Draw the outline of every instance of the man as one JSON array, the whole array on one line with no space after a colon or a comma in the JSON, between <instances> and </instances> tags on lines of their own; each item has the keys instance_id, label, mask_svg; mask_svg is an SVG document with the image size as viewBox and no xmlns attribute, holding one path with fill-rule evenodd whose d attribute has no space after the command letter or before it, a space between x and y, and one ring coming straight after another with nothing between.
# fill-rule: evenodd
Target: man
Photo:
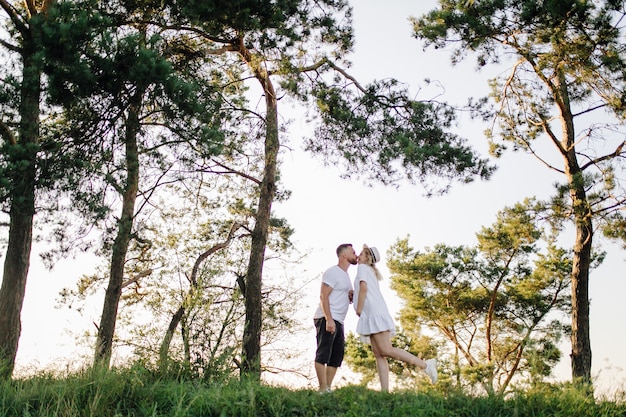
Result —
<instances>
[{"instance_id":1,"label":"man","mask_svg":"<svg viewBox=\"0 0 626 417\"><path fill-rule=\"evenodd\" d=\"M351 280L347 272L349 265L357 265L357 255L351 244L340 244L336 250L338 264L327 269L323 275L320 293L320 303L314 315L314 320L317 336L317 345L315 361L315 369L319 383L320 392L329 392L334 377L343 360L345 339L343 325L349 306L352 301L353 291Z\"/></svg>"}]
</instances>

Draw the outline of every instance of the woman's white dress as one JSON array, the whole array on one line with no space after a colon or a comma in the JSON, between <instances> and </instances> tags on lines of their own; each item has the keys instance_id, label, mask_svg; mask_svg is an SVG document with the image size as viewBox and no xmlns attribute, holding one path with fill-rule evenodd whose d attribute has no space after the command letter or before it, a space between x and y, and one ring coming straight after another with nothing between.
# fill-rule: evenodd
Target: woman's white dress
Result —
<instances>
[{"instance_id":1,"label":"woman's white dress","mask_svg":"<svg viewBox=\"0 0 626 417\"><path fill-rule=\"evenodd\" d=\"M369 335L385 331L390 331L391 336L395 335L395 324L388 310L386 303L380 290L379 284L374 271L370 266L363 264L358 264L357 269L357 274L354 281L354 292L353 305L356 310L360 288L360 282L363 281L367 284L367 291L363 309L357 323L356 331L360 336L360 340L365 343L370 343Z\"/></svg>"}]
</instances>

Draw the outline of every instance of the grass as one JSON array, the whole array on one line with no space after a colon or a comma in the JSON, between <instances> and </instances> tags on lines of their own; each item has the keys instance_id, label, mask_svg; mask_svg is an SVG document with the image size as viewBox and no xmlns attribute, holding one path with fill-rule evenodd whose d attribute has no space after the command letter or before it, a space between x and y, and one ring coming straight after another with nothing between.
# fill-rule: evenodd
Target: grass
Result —
<instances>
[{"instance_id":1,"label":"grass","mask_svg":"<svg viewBox=\"0 0 626 417\"><path fill-rule=\"evenodd\" d=\"M505 398L497 397L475 397L453 392L443 393L433 389L426 392L407 391L384 393L357 386L344 387L327 394L321 394L311 390L299 390L233 381L218 384L158 379L145 370L134 368L95 374L89 372L58 378L44 375L0 383L0 417L54 417L84 416L88 417L165 416L169 417L284 416L420 416L499 417L535 416L547 417L626 416L626 402L618 400L595 400L578 392L570 387L562 386L539 392L525 392Z\"/></svg>"}]
</instances>

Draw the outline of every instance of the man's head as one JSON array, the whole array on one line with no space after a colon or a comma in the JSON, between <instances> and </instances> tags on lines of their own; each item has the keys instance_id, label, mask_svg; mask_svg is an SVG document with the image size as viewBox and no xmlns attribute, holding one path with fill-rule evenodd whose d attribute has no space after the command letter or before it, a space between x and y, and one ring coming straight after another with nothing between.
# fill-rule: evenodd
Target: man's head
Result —
<instances>
[{"instance_id":1,"label":"man's head","mask_svg":"<svg viewBox=\"0 0 626 417\"><path fill-rule=\"evenodd\" d=\"M357 261L357 256L352 244L346 243L347 244L342 244L337 247L336 251L339 262L339 264L352 265L356 265Z\"/></svg>"}]
</instances>

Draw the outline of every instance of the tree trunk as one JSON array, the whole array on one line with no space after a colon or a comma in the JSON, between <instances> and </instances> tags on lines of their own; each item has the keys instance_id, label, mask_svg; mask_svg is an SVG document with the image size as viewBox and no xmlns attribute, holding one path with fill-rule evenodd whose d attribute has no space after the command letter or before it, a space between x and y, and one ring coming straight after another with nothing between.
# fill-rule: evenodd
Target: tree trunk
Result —
<instances>
[{"instance_id":1,"label":"tree trunk","mask_svg":"<svg viewBox=\"0 0 626 417\"><path fill-rule=\"evenodd\" d=\"M134 214L139 182L139 158L137 140L140 127L139 114L141 109L143 90L139 89L134 97L130 106L126 123L125 144L127 176L123 197L122 210L118 226L118 231L112 249L109 283L106 291L101 319L97 337L94 361L94 365L109 368L112 351L112 346L116 323L118 308L122 290L126 255L131 238L134 219Z\"/></svg>"},{"instance_id":2,"label":"tree trunk","mask_svg":"<svg viewBox=\"0 0 626 417\"><path fill-rule=\"evenodd\" d=\"M560 108L563 138L559 147L564 159L564 169L569 188L576 233L573 254L573 261L571 275L572 303L571 364L573 381L591 385L591 346L589 334L589 274L591 261L593 230L593 213L586 194L584 176L577 159L574 123L574 117L571 111L569 97L568 84L563 73L559 73L554 89L554 97Z\"/></svg>"},{"instance_id":3,"label":"tree trunk","mask_svg":"<svg viewBox=\"0 0 626 417\"><path fill-rule=\"evenodd\" d=\"M589 274L591 259L593 229L591 209L588 203L585 190L581 180L575 177L583 175L579 173L570 180L570 192L574 211L576 235L575 240L571 278L572 296L572 329L571 340L572 350L570 355L573 381L579 381L587 384L591 383L591 366L592 358L589 323Z\"/></svg>"},{"instance_id":4,"label":"tree trunk","mask_svg":"<svg viewBox=\"0 0 626 417\"><path fill-rule=\"evenodd\" d=\"M265 163L263 177L260 187L260 192L254 228L252 234L251 249L245 284L245 322L244 326L241 375L254 380L260 380L261 368L261 354L260 350L261 342L262 314L262 273L272 205L275 194L276 182L277 161L279 146L277 103L276 95L268 72L255 61L245 47L242 38L239 51L252 70L263 89L265 97L266 108Z\"/></svg>"},{"instance_id":5,"label":"tree trunk","mask_svg":"<svg viewBox=\"0 0 626 417\"><path fill-rule=\"evenodd\" d=\"M14 367L21 330L21 312L25 294L32 240L33 213L24 206L31 206L31 210L35 210L32 205L22 202L11 204L9 238L4 266L3 280L0 290L0 379L7 379L11 377Z\"/></svg>"},{"instance_id":6,"label":"tree trunk","mask_svg":"<svg viewBox=\"0 0 626 417\"><path fill-rule=\"evenodd\" d=\"M41 63L38 58L36 28L32 28L32 21L27 33L23 33L22 57L23 67L19 113L21 121L18 134L19 138L15 141L8 141L11 151L8 156L10 164L15 167L8 179L10 184L8 192L11 203L10 210L9 236L4 265L2 285L0 289L0 378L5 379L10 378L14 368L21 330L21 314L30 262L33 220L35 209L35 188L37 148L39 140L39 125L41 84Z\"/></svg>"},{"instance_id":7,"label":"tree trunk","mask_svg":"<svg viewBox=\"0 0 626 417\"><path fill-rule=\"evenodd\" d=\"M163 373L167 372L168 366L169 350L172 338L173 340L174 333L184 315L185 311L184 305L181 305L178 309L172 316L170 323L163 339L160 346L159 353L159 371Z\"/></svg>"},{"instance_id":8,"label":"tree trunk","mask_svg":"<svg viewBox=\"0 0 626 417\"><path fill-rule=\"evenodd\" d=\"M172 316L170 323L160 346L159 355L159 368L161 372L167 371L169 348L175 331L182 319L185 313L185 308L188 304L188 300L192 300L195 293L199 291L198 284L198 272L202 263L210 256L218 251L228 247L235 236L235 232L244 225L238 223L233 223L231 227L228 235L224 242L216 244L198 256L192 268L190 276L190 287L187 293L178 309ZM184 334L184 329L181 329L181 334Z\"/></svg>"}]
</instances>

